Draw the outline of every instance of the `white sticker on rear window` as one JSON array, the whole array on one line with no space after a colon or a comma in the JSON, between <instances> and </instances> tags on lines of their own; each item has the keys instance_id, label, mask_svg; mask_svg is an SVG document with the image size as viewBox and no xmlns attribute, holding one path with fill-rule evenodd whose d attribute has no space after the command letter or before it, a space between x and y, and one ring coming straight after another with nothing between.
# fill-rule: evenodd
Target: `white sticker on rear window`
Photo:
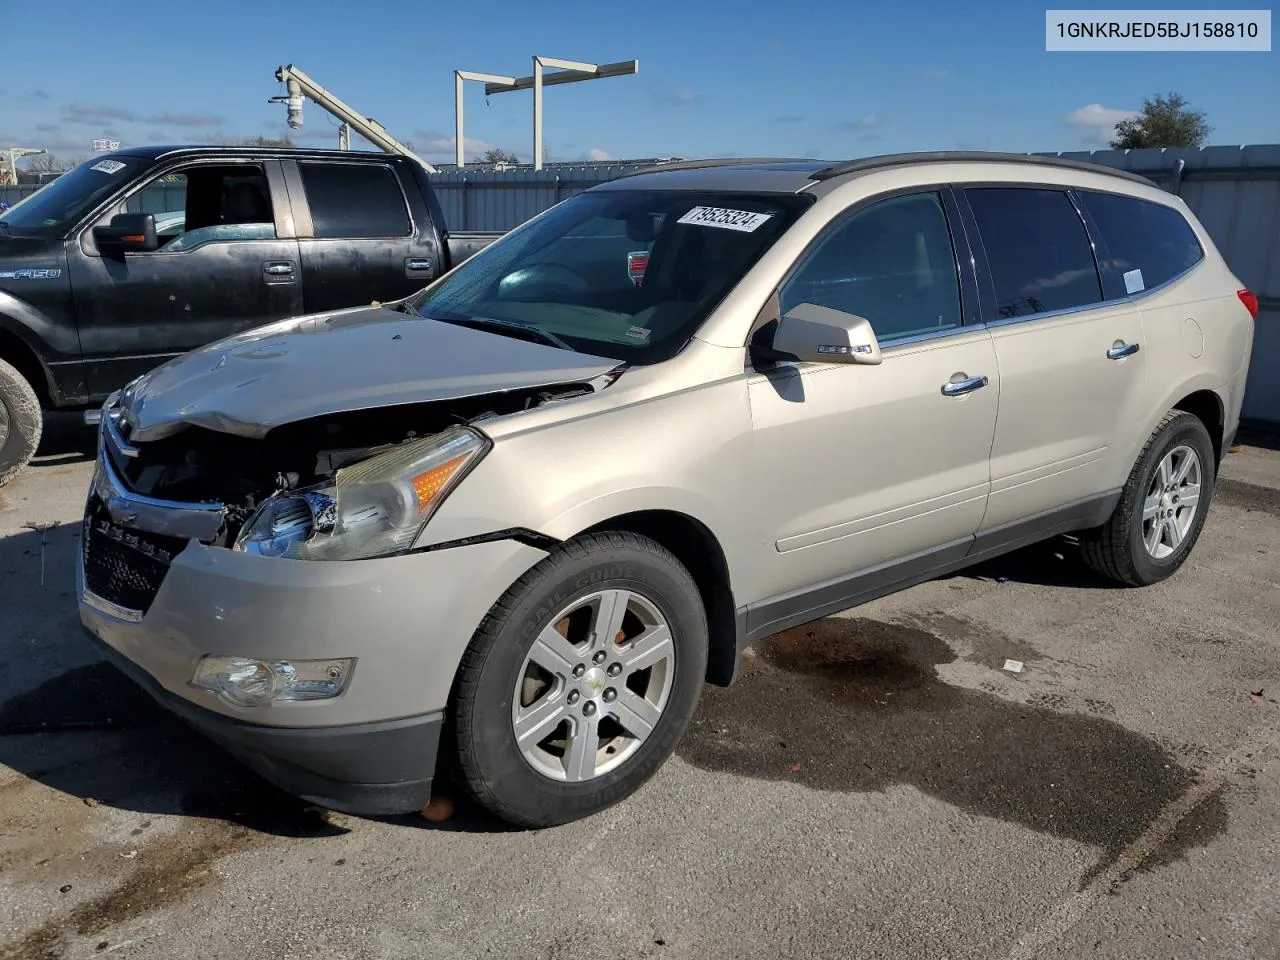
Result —
<instances>
[{"instance_id":1,"label":"white sticker on rear window","mask_svg":"<svg viewBox=\"0 0 1280 960\"><path fill-rule=\"evenodd\" d=\"M651 333L650 329L637 326L631 326L625 333L626 336L634 339L647 340Z\"/></svg>"},{"instance_id":2,"label":"white sticker on rear window","mask_svg":"<svg viewBox=\"0 0 1280 960\"><path fill-rule=\"evenodd\" d=\"M770 218L772 214L703 206L696 206L690 210L677 221L682 224L695 224L715 227L743 232L753 232Z\"/></svg>"},{"instance_id":3,"label":"white sticker on rear window","mask_svg":"<svg viewBox=\"0 0 1280 960\"><path fill-rule=\"evenodd\" d=\"M103 172L109 174L114 174L125 168L125 164L119 161L111 160L102 160L91 167L92 170Z\"/></svg>"},{"instance_id":4,"label":"white sticker on rear window","mask_svg":"<svg viewBox=\"0 0 1280 960\"><path fill-rule=\"evenodd\" d=\"M1145 286L1141 269L1134 269L1123 274L1126 293L1131 294L1144 290Z\"/></svg>"}]
</instances>

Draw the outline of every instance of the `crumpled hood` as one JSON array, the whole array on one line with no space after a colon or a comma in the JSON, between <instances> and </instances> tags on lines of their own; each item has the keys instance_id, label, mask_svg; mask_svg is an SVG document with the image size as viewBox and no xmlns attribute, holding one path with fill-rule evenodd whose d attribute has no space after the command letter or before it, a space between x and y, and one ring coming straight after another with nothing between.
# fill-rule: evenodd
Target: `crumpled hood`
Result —
<instances>
[{"instance_id":1,"label":"crumpled hood","mask_svg":"<svg viewBox=\"0 0 1280 960\"><path fill-rule=\"evenodd\" d=\"M190 425L256 438L277 426L322 415L396 405L465 398L481 394L586 381L617 368L618 361L408 315L383 307L358 309L279 322L198 348L153 370L125 390L120 399L123 419L131 425L130 442L153 441Z\"/></svg>"}]
</instances>

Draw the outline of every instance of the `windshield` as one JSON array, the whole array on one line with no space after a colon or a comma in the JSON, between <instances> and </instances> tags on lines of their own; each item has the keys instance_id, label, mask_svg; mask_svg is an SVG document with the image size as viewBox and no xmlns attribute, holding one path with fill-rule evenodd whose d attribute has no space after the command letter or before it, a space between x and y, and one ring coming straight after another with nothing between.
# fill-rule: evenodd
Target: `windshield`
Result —
<instances>
[{"instance_id":1,"label":"windshield","mask_svg":"<svg viewBox=\"0 0 1280 960\"><path fill-rule=\"evenodd\" d=\"M639 190L610 191L576 195L478 253L410 303L425 317L462 322L488 320L531 327L559 338L572 349L638 364L658 362L677 353L713 309L810 202L808 196Z\"/></svg>"},{"instance_id":2,"label":"windshield","mask_svg":"<svg viewBox=\"0 0 1280 960\"><path fill-rule=\"evenodd\" d=\"M89 159L27 197L0 215L0 223L6 224L9 230L0 229L0 234L56 235L63 232L120 186L127 182L149 162L141 158L117 155Z\"/></svg>"}]
</instances>

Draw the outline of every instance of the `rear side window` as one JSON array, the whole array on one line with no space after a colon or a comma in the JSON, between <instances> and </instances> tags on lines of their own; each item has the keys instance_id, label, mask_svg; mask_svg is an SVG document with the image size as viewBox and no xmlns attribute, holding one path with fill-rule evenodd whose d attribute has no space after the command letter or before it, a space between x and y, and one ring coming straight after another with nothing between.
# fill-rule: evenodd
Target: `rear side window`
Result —
<instances>
[{"instance_id":1,"label":"rear side window","mask_svg":"<svg viewBox=\"0 0 1280 960\"><path fill-rule=\"evenodd\" d=\"M304 163L299 166L311 213L315 238L390 238L407 236L410 231L410 222L403 195L395 173L387 166L364 163Z\"/></svg>"},{"instance_id":2,"label":"rear side window","mask_svg":"<svg viewBox=\"0 0 1280 960\"><path fill-rule=\"evenodd\" d=\"M1110 258L1110 266L1124 289L1115 291L1117 296L1137 293L1163 283L1186 271L1203 259L1204 253L1194 232L1183 216L1175 209L1136 198L1092 191L1078 191L1082 204L1096 223Z\"/></svg>"},{"instance_id":3,"label":"rear side window","mask_svg":"<svg viewBox=\"0 0 1280 960\"><path fill-rule=\"evenodd\" d=\"M968 188L965 193L975 218L987 256L995 290L997 318L1007 318L1085 306L1102 300L1102 290L1091 246L1079 214L1065 192L1050 189L994 188Z\"/></svg>"}]
</instances>

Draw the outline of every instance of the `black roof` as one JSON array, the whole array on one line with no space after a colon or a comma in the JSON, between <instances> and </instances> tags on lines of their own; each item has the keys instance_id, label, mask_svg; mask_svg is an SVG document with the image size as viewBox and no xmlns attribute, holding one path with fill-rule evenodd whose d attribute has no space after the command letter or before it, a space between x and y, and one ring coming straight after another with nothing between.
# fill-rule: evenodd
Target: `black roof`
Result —
<instances>
[{"instance_id":1,"label":"black roof","mask_svg":"<svg viewBox=\"0 0 1280 960\"><path fill-rule=\"evenodd\" d=\"M157 160L164 158L183 156L213 156L229 154L247 156L319 156L329 158L376 158L384 160L395 155L380 151L349 151L321 148L224 145L148 145L122 148L111 154Z\"/></svg>"}]
</instances>

